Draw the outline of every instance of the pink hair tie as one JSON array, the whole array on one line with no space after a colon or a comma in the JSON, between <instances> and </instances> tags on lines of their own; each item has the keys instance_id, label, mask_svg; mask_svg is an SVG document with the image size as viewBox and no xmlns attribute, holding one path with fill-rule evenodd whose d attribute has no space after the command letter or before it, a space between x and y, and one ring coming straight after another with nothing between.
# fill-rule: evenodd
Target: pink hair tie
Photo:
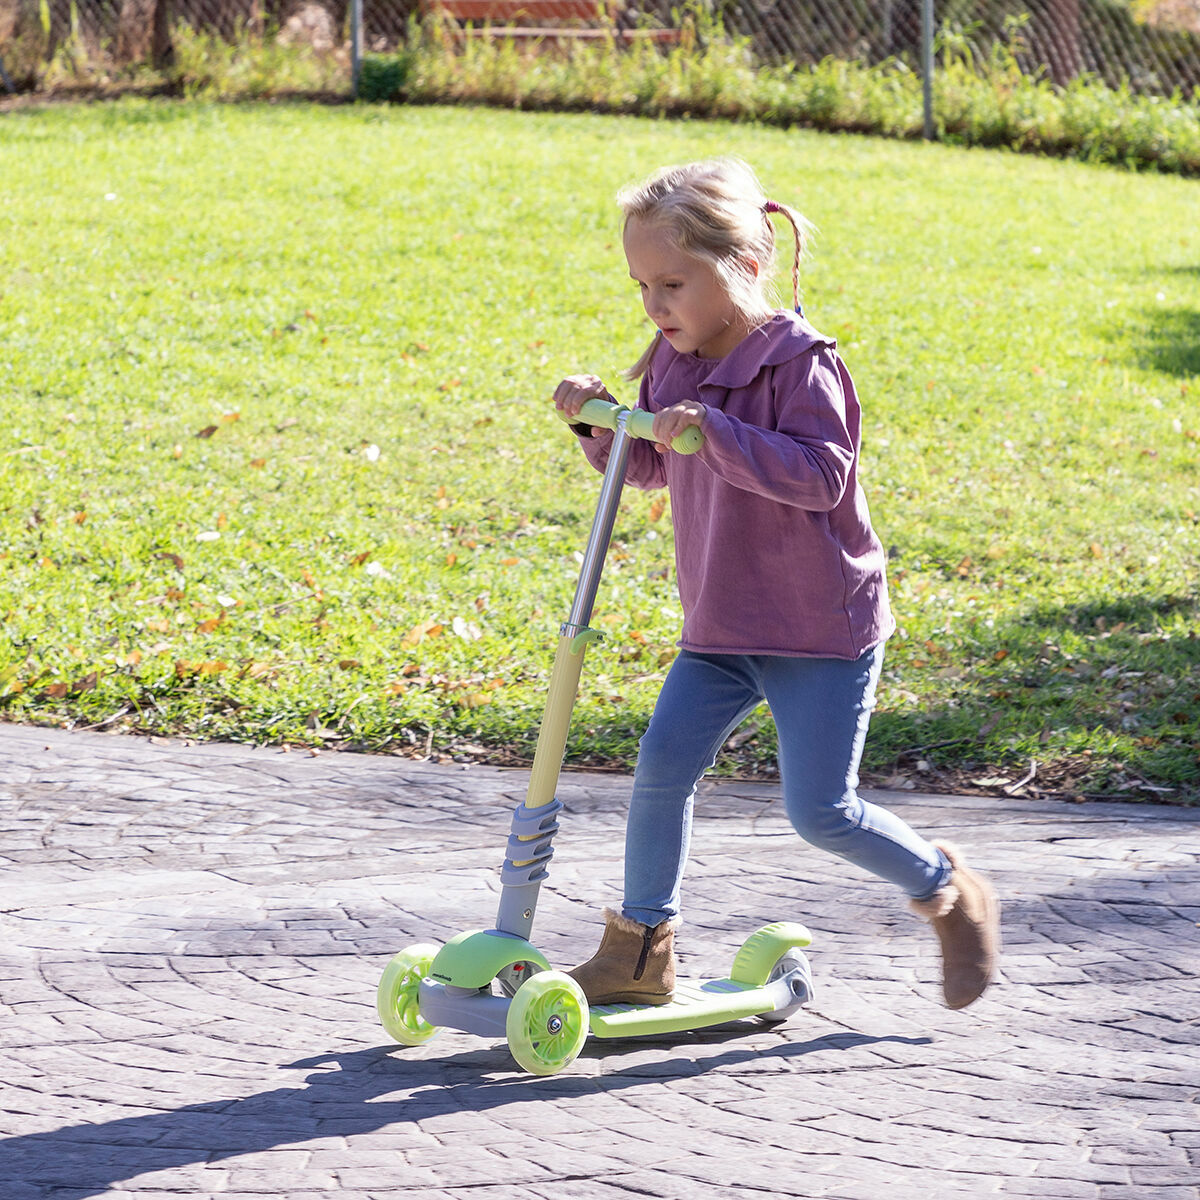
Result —
<instances>
[{"instance_id":1,"label":"pink hair tie","mask_svg":"<svg viewBox=\"0 0 1200 1200\"><path fill-rule=\"evenodd\" d=\"M782 211L782 206L776 202L768 199L764 204L763 207L764 212L769 214L774 213L778 213Z\"/></svg>"}]
</instances>

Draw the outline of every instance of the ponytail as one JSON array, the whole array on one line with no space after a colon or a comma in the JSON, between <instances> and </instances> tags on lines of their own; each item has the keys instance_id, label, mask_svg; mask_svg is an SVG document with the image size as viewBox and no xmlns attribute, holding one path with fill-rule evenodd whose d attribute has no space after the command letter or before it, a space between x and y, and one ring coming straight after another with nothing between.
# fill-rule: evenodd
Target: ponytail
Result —
<instances>
[{"instance_id":1,"label":"ponytail","mask_svg":"<svg viewBox=\"0 0 1200 1200\"><path fill-rule=\"evenodd\" d=\"M764 218L773 213L782 213L791 225L794 237L794 250L791 273L793 297L793 307L800 312L799 286L800 264L807 243L807 239L811 226L799 213L787 206L768 199L763 206Z\"/></svg>"}]
</instances>

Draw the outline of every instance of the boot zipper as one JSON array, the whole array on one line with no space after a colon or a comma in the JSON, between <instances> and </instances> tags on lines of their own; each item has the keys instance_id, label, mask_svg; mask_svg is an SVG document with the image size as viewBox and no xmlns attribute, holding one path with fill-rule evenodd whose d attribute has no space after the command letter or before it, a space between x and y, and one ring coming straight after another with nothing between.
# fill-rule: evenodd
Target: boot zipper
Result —
<instances>
[{"instance_id":1,"label":"boot zipper","mask_svg":"<svg viewBox=\"0 0 1200 1200\"><path fill-rule=\"evenodd\" d=\"M633 976L633 980L640 980L642 977L647 964L651 944L655 931L653 928L647 927L646 931L643 936L643 943L641 951Z\"/></svg>"}]
</instances>

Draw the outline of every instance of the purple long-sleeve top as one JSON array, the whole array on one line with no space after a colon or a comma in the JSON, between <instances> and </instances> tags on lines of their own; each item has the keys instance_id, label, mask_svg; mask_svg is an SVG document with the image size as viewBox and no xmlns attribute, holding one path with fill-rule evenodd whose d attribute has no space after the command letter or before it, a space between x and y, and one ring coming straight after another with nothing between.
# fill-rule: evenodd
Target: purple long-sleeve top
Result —
<instances>
[{"instance_id":1,"label":"purple long-sleeve top","mask_svg":"<svg viewBox=\"0 0 1200 1200\"><path fill-rule=\"evenodd\" d=\"M780 311L721 360L678 353L662 340L642 381L638 405L653 412L688 399L705 404L704 447L694 455L661 454L647 441L632 442L626 481L643 489L670 488L678 583L685 618L679 645L689 651L855 659L888 637L895 627L888 603L884 552L871 526L867 503L857 478L860 438L860 409L854 385L831 340L794 313ZM580 438L589 461L601 471L607 462L611 433Z\"/></svg>"}]
</instances>

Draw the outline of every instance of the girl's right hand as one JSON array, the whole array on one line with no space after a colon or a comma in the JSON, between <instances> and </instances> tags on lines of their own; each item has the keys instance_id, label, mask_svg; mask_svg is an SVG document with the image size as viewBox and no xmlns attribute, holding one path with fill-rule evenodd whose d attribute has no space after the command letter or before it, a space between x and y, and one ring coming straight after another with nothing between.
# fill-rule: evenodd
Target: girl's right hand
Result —
<instances>
[{"instance_id":1,"label":"girl's right hand","mask_svg":"<svg viewBox=\"0 0 1200 1200\"><path fill-rule=\"evenodd\" d=\"M597 398L616 403L598 376L587 374L567 376L558 386L553 397L556 408L571 418L575 418L586 401ZM592 428L593 435L606 432L603 428Z\"/></svg>"}]
</instances>

